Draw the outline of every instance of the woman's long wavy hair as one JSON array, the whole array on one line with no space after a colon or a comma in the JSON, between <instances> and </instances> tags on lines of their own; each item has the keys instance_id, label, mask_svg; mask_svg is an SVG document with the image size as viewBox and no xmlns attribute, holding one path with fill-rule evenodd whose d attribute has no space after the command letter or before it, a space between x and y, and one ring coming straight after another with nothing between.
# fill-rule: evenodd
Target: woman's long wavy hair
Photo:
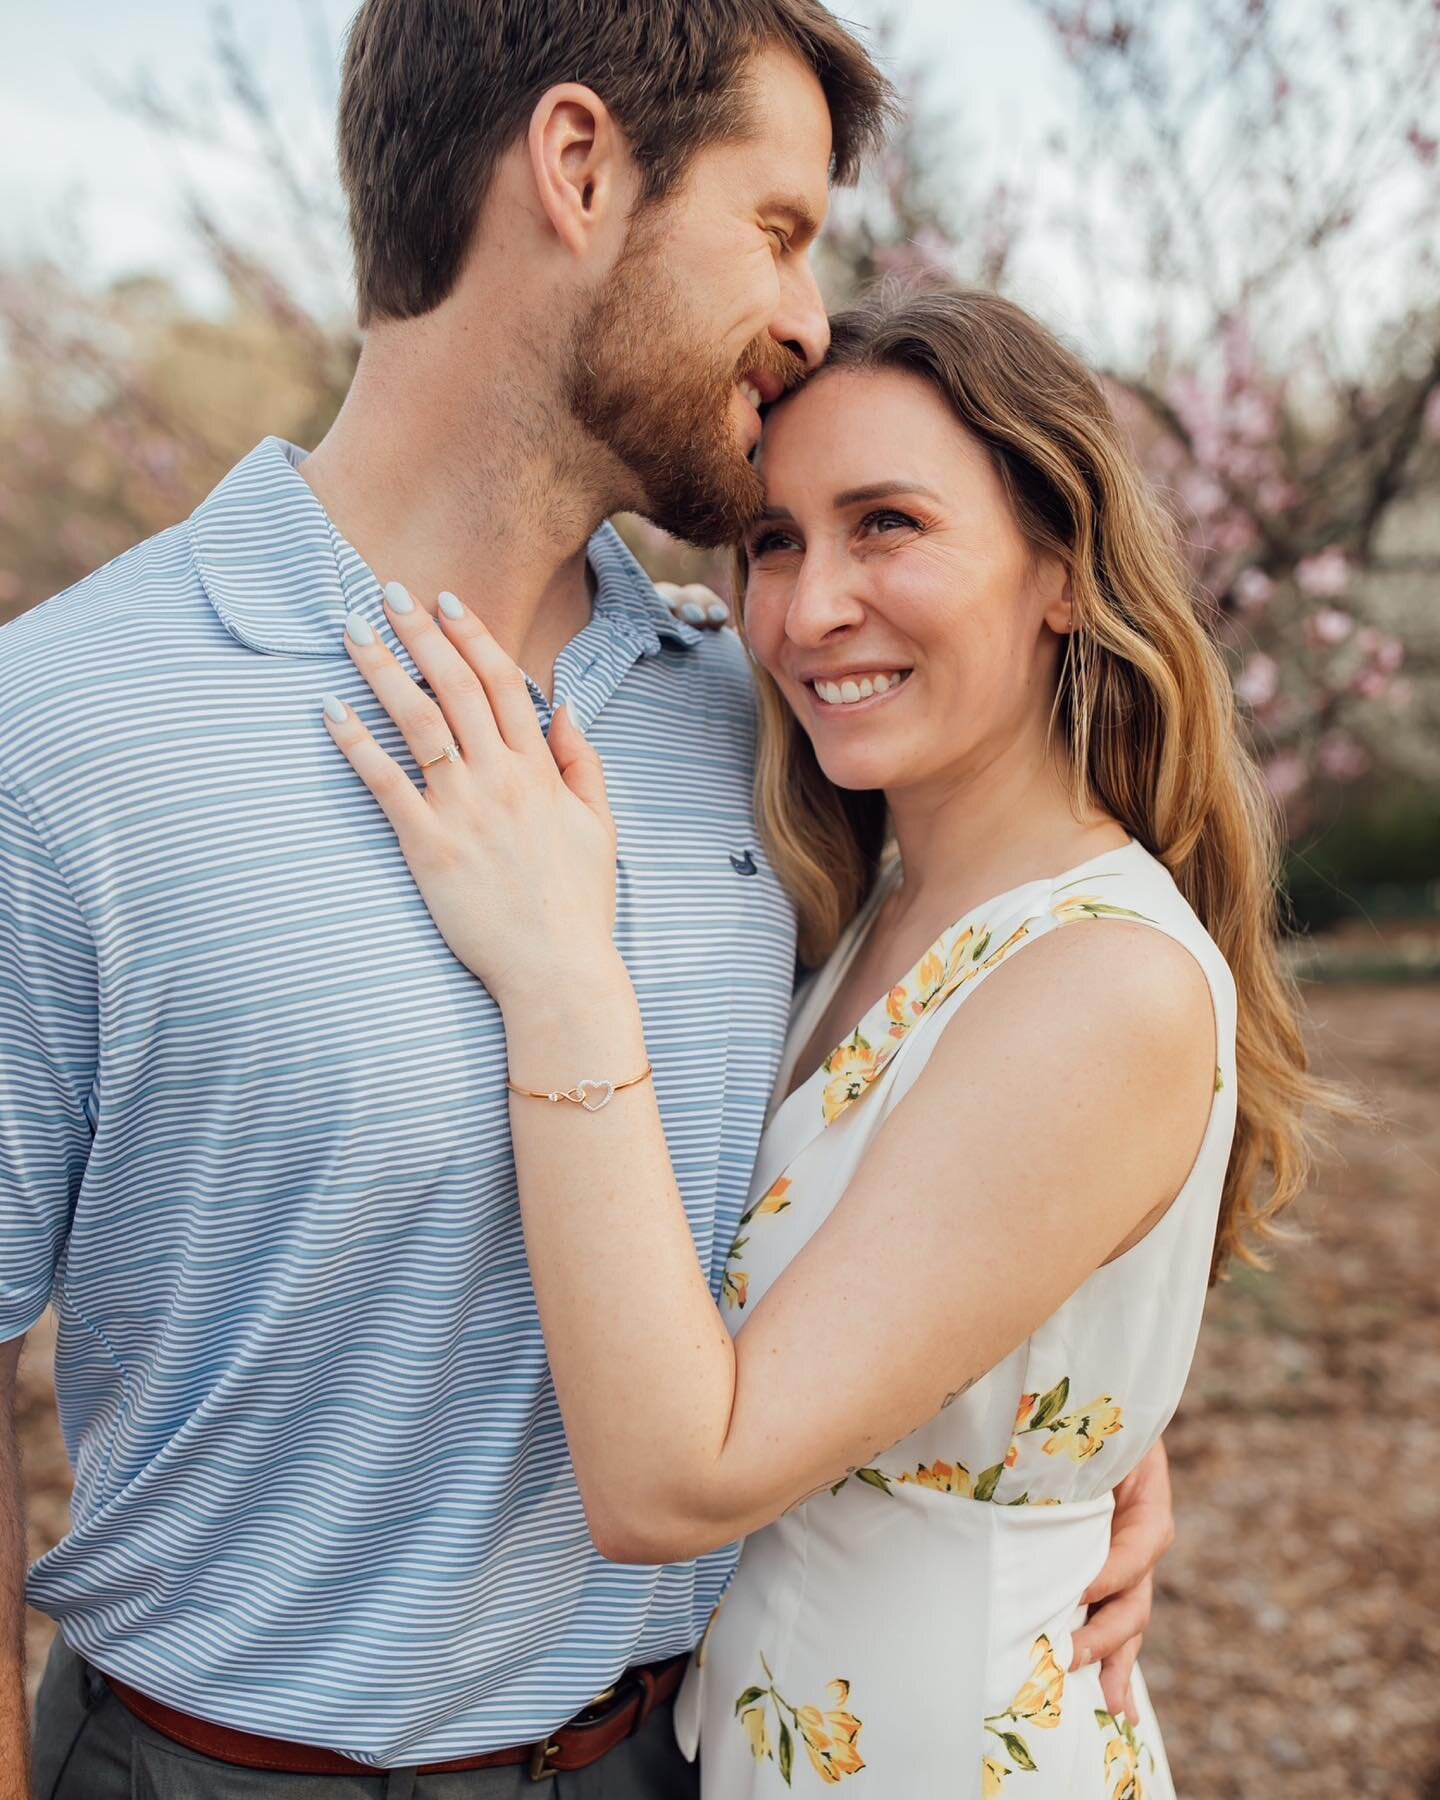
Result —
<instances>
[{"instance_id":1,"label":"woman's long wavy hair","mask_svg":"<svg viewBox=\"0 0 1440 1800\"><path fill-rule=\"evenodd\" d=\"M1022 533L1034 551L1059 558L1069 571L1075 622L1061 666L1052 720L1066 747L1077 808L1103 808L1163 863L1225 957L1238 992L1236 1133L1224 1188L1214 1266L1218 1274L1233 1256L1257 1264L1256 1246L1277 1234L1273 1221L1306 1185L1313 1155L1306 1109L1349 1110L1339 1093L1309 1074L1295 991L1279 957L1280 836L1276 809L1240 733L1227 669L1200 616L1168 519L1140 472L1096 378L1045 328L1015 304L985 291L943 290L875 298L834 318L826 370L902 370L928 381L992 458ZM810 966L822 962L873 886L888 830L883 794L839 790L822 773L808 738L770 677L756 668L762 702L756 808L770 857L799 908L801 957ZM736 592L744 596L744 552Z\"/></svg>"}]
</instances>

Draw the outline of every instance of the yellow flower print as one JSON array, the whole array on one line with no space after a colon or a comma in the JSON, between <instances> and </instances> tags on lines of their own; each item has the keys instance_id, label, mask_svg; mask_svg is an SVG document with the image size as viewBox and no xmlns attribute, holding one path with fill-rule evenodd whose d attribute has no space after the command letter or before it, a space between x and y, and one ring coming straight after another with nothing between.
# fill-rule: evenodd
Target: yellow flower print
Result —
<instances>
[{"instance_id":1,"label":"yellow flower print","mask_svg":"<svg viewBox=\"0 0 1440 1800\"><path fill-rule=\"evenodd\" d=\"M902 983L891 990L886 1002L886 1011L890 1021L890 1036L901 1037L909 1028L911 1021L908 1009L909 990Z\"/></svg>"},{"instance_id":2,"label":"yellow flower print","mask_svg":"<svg viewBox=\"0 0 1440 1800\"><path fill-rule=\"evenodd\" d=\"M1079 1464L1099 1453L1107 1439L1123 1429L1123 1409L1113 1403L1109 1395L1102 1395L1080 1410L1055 1420L1049 1428L1052 1434L1043 1446L1044 1453L1053 1456L1066 1452Z\"/></svg>"},{"instance_id":3,"label":"yellow flower print","mask_svg":"<svg viewBox=\"0 0 1440 1800\"><path fill-rule=\"evenodd\" d=\"M1028 1393L1020 1397L1012 1441L1004 1459L1004 1468L1015 1469L1023 1458L1020 1437L1042 1431L1048 1434L1042 1450L1051 1457L1066 1453L1079 1464L1099 1453L1107 1439L1123 1429L1123 1408L1115 1404L1109 1395L1101 1395L1087 1407L1066 1413L1071 1383L1066 1376L1043 1395Z\"/></svg>"},{"instance_id":4,"label":"yellow flower print","mask_svg":"<svg viewBox=\"0 0 1440 1800\"><path fill-rule=\"evenodd\" d=\"M1101 1730L1107 1737L1104 1764L1104 1773L1109 1800L1145 1800L1147 1791L1141 1770L1142 1759L1146 1760L1153 1772L1155 1764L1154 1755L1140 1741L1131 1722L1123 1717L1117 1718L1104 1709L1096 1709L1094 1716Z\"/></svg>"},{"instance_id":5,"label":"yellow flower print","mask_svg":"<svg viewBox=\"0 0 1440 1800\"><path fill-rule=\"evenodd\" d=\"M1053 903L1050 909L1057 922L1063 925L1083 918L1123 917L1154 923L1141 913L1109 903L1097 894L1069 894ZM1067 886L1073 887L1114 878L1115 872L1094 874Z\"/></svg>"},{"instance_id":6,"label":"yellow flower print","mask_svg":"<svg viewBox=\"0 0 1440 1800\"><path fill-rule=\"evenodd\" d=\"M747 1709L739 1716L754 1756L757 1761L772 1757L774 1752L769 1733L767 1714L764 1706L758 1705Z\"/></svg>"},{"instance_id":7,"label":"yellow flower print","mask_svg":"<svg viewBox=\"0 0 1440 1800\"><path fill-rule=\"evenodd\" d=\"M937 1492L969 1498L974 1494L974 1480L963 1464L952 1465L938 1459L930 1466L919 1465L913 1473L905 1472L895 1478L898 1482L921 1486Z\"/></svg>"},{"instance_id":8,"label":"yellow flower print","mask_svg":"<svg viewBox=\"0 0 1440 1800\"><path fill-rule=\"evenodd\" d=\"M1049 1730L1059 1726L1065 1675L1055 1658L1049 1637L1041 1635L1032 1647L1032 1674L1012 1701L1008 1716L1018 1721L1027 1721L1037 1729Z\"/></svg>"},{"instance_id":9,"label":"yellow flower print","mask_svg":"<svg viewBox=\"0 0 1440 1800\"><path fill-rule=\"evenodd\" d=\"M792 1183L789 1178L783 1177L774 1183L764 1196L742 1215L736 1237L727 1255L727 1265L721 1279L721 1296L726 1304L742 1310L748 1301L748 1275L729 1266L738 1260L749 1240L743 1233L745 1226L757 1217L773 1215L787 1209L790 1203L788 1198Z\"/></svg>"},{"instance_id":10,"label":"yellow flower print","mask_svg":"<svg viewBox=\"0 0 1440 1800\"><path fill-rule=\"evenodd\" d=\"M768 1685L757 1684L743 1690L734 1707L757 1761L774 1756L787 1787L792 1785L795 1741L797 1736L804 1745L812 1766L825 1785L835 1785L866 1767L858 1746L863 1722L847 1709L851 1685L840 1677L827 1684L832 1704L827 1710L811 1705L795 1707L778 1692L770 1665L762 1653L760 1659ZM774 1703L779 1734L773 1744L769 1733L768 1706Z\"/></svg>"},{"instance_id":11,"label":"yellow flower print","mask_svg":"<svg viewBox=\"0 0 1440 1800\"><path fill-rule=\"evenodd\" d=\"M1107 1745L1105 1757L1105 1778L1112 1800L1143 1800L1143 1786L1139 1771L1137 1749L1122 1738L1116 1738Z\"/></svg>"},{"instance_id":12,"label":"yellow flower print","mask_svg":"<svg viewBox=\"0 0 1440 1800\"><path fill-rule=\"evenodd\" d=\"M829 1682L827 1688L833 1703L832 1709L824 1712L813 1706L802 1706L796 1712L796 1722L813 1766L827 1784L834 1784L866 1767L858 1749L858 1738L863 1725L855 1716L844 1709L850 1690L848 1681L837 1679Z\"/></svg>"},{"instance_id":13,"label":"yellow flower print","mask_svg":"<svg viewBox=\"0 0 1440 1800\"><path fill-rule=\"evenodd\" d=\"M790 1203L788 1196L793 1183L789 1177L783 1177L775 1182L754 1208L743 1217L741 1223L746 1223L752 1217L773 1215L786 1209Z\"/></svg>"},{"instance_id":14,"label":"yellow flower print","mask_svg":"<svg viewBox=\"0 0 1440 1800\"><path fill-rule=\"evenodd\" d=\"M999 964L1017 944L1025 940L1030 935L1028 922L1018 927L1005 942L978 966L983 970L989 970Z\"/></svg>"},{"instance_id":15,"label":"yellow flower print","mask_svg":"<svg viewBox=\"0 0 1440 1800\"><path fill-rule=\"evenodd\" d=\"M822 1103L825 1123L833 1123L848 1106L864 1092L866 1087L885 1066L885 1061L858 1029L853 1037L834 1051L822 1067L831 1078L823 1092Z\"/></svg>"},{"instance_id":16,"label":"yellow flower print","mask_svg":"<svg viewBox=\"0 0 1440 1800\"><path fill-rule=\"evenodd\" d=\"M1054 1655L1050 1637L1041 1634L1032 1645L1032 1672L1005 1711L985 1718L985 1730L1000 1740L1014 1767L1033 1773L1038 1768L1025 1737L1010 1726L1022 1724L1040 1730L1054 1730L1060 1723L1065 1676ZM999 1793L1001 1781L1015 1769L988 1756L982 1761L982 1792Z\"/></svg>"}]
</instances>

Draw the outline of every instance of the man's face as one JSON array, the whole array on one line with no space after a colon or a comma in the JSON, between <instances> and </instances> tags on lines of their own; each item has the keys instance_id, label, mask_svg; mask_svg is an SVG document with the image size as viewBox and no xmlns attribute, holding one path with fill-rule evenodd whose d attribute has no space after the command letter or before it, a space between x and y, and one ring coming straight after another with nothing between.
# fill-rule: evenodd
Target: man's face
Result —
<instances>
[{"instance_id":1,"label":"man's face","mask_svg":"<svg viewBox=\"0 0 1440 1800\"><path fill-rule=\"evenodd\" d=\"M580 425L609 448L637 481L635 507L661 527L698 545L715 546L735 540L760 511L764 490L748 458L760 436L759 401L769 403L820 364L828 344L828 325L807 255L826 211L832 126L823 93L812 72L787 52L767 51L753 60L749 80L753 137L707 149L695 159L678 193L637 215L626 249L573 334L566 395Z\"/></svg>"}]
</instances>

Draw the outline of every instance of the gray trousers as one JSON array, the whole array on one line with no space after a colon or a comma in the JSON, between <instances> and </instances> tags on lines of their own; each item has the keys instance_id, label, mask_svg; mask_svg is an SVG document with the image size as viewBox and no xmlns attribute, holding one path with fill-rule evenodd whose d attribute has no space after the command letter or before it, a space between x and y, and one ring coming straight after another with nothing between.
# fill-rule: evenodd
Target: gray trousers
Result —
<instances>
[{"instance_id":1,"label":"gray trousers","mask_svg":"<svg viewBox=\"0 0 1440 1800\"><path fill-rule=\"evenodd\" d=\"M34 1800L699 1800L698 1766L684 1761L673 1736L673 1703L658 1707L640 1731L586 1770L533 1783L523 1767L421 1776L404 1769L356 1776L291 1775L234 1767L180 1746L139 1721L112 1693L101 1675L56 1637L37 1698L33 1754Z\"/></svg>"}]
</instances>

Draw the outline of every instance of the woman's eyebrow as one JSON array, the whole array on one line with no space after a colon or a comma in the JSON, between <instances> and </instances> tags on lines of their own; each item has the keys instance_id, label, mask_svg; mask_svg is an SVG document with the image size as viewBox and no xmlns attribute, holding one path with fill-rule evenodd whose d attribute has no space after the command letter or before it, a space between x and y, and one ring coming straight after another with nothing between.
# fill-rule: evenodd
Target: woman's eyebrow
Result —
<instances>
[{"instance_id":1,"label":"woman's eyebrow","mask_svg":"<svg viewBox=\"0 0 1440 1800\"><path fill-rule=\"evenodd\" d=\"M833 503L837 510L861 503L880 499L898 494L913 494L922 495L937 501L941 498L934 490L919 482L897 479L888 479L844 490L835 495Z\"/></svg>"}]
</instances>

